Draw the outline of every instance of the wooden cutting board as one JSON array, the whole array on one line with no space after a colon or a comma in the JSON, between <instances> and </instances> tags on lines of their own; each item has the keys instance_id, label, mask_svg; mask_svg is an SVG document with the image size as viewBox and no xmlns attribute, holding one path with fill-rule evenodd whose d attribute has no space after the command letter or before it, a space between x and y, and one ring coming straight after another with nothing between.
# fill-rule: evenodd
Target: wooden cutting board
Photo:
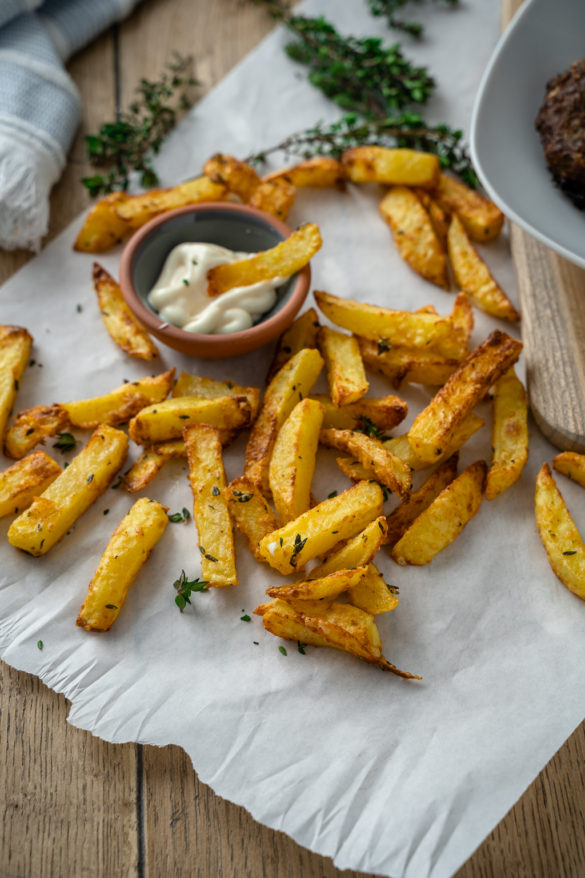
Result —
<instances>
[{"instance_id":1,"label":"wooden cutting board","mask_svg":"<svg viewBox=\"0 0 585 878\"><path fill-rule=\"evenodd\" d=\"M528 398L533 416L542 432L550 442L560 449L585 452L585 271L569 262L539 242L519 227L511 224L511 247L516 271L522 316L521 327L526 365ZM522 0L502 0L502 27L505 28L521 5Z\"/></svg>"}]
</instances>

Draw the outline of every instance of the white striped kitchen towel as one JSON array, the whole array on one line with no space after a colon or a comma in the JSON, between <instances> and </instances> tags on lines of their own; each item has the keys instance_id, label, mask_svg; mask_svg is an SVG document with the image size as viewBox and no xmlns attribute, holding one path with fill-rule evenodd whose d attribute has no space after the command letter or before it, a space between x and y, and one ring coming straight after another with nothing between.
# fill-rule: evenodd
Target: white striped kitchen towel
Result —
<instances>
[{"instance_id":1,"label":"white striped kitchen towel","mask_svg":"<svg viewBox=\"0 0 585 878\"><path fill-rule=\"evenodd\" d=\"M50 189L64 169L67 154L81 117L80 97L74 83L64 68L64 62L106 28L127 15L140 0L5 0L0 0L0 249L24 248L38 250L48 227Z\"/></svg>"}]
</instances>

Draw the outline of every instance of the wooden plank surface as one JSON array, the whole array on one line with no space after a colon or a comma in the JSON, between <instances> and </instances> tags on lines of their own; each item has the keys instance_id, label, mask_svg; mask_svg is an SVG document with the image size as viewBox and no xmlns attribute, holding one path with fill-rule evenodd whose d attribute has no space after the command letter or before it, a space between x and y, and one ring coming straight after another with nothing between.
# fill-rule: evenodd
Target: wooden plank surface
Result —
<instances>
[{"instance_id":1,"label":"wooden plank surface","mask_svg":"<svg viewBox=\"0 0 585 878\"><path fill-rule=\"evenodd\" d=\"M112 746L66 724L67 703L30 676L0 665L0 878L83 876L94 878L172 875L203 878L356 878L357 872L335 870L331 861L302 849L290 839L253 821L245 810L220 799L196 778L188 758L178 747ZM68 65L84 99L84 131L94 131L100 122L114 117L117 102L126 103L139 76L156 76L173 50L196 55L198 76L209 89L273 26L263 9L241 0L146 0L126 23L106 34ZM516 805L458 874L458 878L483 878L508 876L580 878L585 872L585 729L583 725L568 741ZM90 201L78 181L87 172L81 131L72 150L66 173L52 195L51 237L67 225ZM0 281L7 279L29 256L22 253L0 254Z\"/></svg>"}]
</instances>

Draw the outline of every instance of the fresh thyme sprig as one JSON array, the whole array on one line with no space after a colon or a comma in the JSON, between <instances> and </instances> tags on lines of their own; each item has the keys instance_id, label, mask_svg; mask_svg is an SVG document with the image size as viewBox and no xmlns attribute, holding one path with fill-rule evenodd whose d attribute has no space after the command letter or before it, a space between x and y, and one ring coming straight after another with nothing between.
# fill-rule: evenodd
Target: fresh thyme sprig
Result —
<instances>
[{"instance_id":1,"label":"fresh thyme sprig","mask_svg":"<svg viewBox=\"0 0 585 878\"><path fill-rule=\"evenodd\" d=\"M478 180L462 138L462 132L444 124L428 126L420 114L408 113L375 121L364 121L355 113L349 113L333 124L319 123L312 128L291 134L281 142L246 158L249 163L263 163L270 154L282 151L285 155L306 158L316 155L324 155L338 158L345 150L356 146L373 145L392 147L406 147L436 154L442 167L457 174L471 187L477 187Z\"/></svg>"},{"instance_id":2,"label":"fresh thyme sprig","mask_svg":"<svg viewBox=\"0 0 585 878\"><path fill-rule=\"evenodd\" d=\"M423 32L423 27L420 22L408 21L403 20L396 17L396 13L407 5L413 0L367 0L372 15L376 16L385 17L390 28L404 32L416 38L420 38ZM457 4L459 0L443 0L453 6Z\"/></svg>"},{"instance_id":3,"label":"fresh thyme sprig","mask_svg":"<svg viewBox=\"0 0 585 878\"><path fill-rule=\"evenodd\" d=\"M175 598L175 602L182 614L187 604L191 604L190 598L192 593L206 591L208 590L208 581L201 581L197 578L191 581L187 580L186 575L184 570L182 570L179 578L172 584L177 592Z\"/></svg>"},{"instance_id":4,"label":"fresh thyme sprig","mask_svg":"<svg viewBox=\"0 0 585 878\"><path fill-rule=\"evenodd\" d=\"M192 59L177 55L157 80L141 79L136 100L113 122L102 124L98 133L85 138L89 160L94 167L105 169L104 173L98 173L82 180L92 196L128 189L131 172L138 172L142 186L149 187L156 185L158 179L152 164L152 157L158 153L165 138L177 122L179 111L188 109L192 102L192 87L198 84L192 73Z\"/></svg>"}]
</instances>

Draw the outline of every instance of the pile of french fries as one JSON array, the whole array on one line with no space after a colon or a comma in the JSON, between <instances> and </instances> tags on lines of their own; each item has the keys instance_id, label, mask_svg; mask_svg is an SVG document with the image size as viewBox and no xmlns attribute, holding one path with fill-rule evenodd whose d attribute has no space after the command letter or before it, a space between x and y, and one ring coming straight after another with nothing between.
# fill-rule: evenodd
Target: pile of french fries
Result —
<instances>
[{"instance_id":1,"label":"pile of french fries","mask_svg":"<svg viewBox=\"0 0 585 878\"><path fill-rule=\"evenodd\" d=\"M464 288L445 317L429 305L415 312L384 308L315 291L315 304L332 325L322 325L315 307L304 312L281 337L268 370L266 391L173 370L125 384L97 398L37 406L17 414L5 429L33 342L25 328L0 327L0 428L6 454L16 462L0 474L0 515L16 514L7 534L11 545L41 557L60 541L123 467L131 441L143 451L121 480L129 494L146 489L169 459L187 459L202 576L209 588L238 585L233 525L241 531L255 560L294 580L267 588L268 600L255 609L267 631L300 644L334 647L407 679L417 676L398 669L384 657L374 615L395 610L399 601L374 562L381 548L399 565L424 565L449 546L478 512L483 498L493 500L517 483L528 458L527 396L513 369L523 345L498 329L472 349L473 301L488 311L516 320L469 240L488 240L500 231L503 217L492 204L441 173L434 155L370 147L348 151L341 161L315 159L260 180L252 169L228 156L215 156L205 164L205 176L175 189L134 196L108 196L93 209L80 235L86 249L99 250L109 236L123 237L122 221L134 228L159 211L217 193L281 210L297 186L344 186L346 181L383 183L390 187L379 208L391 227L403 256L423 275L446 287L446 251L457 283ZM131 508L113 533L91 583L76 624L88 630L107 630L116 619L139 570L164 532L168 519L164 503L143 496ZM539 475L536 498L537 523L554 571L571 590L585 599L585 549L546 464ZM105 325L114 341L130 356L152 359L158 353L125 306L117 284L100 266L94 266L94 282ZM389 437L408 415L408 404L393 392L383 397L369 396L368 370L386 377L394 390L407 383L424 385L434 394L407 431ZM459 450L485 423L473 409L488 398L493 405L491 461L477 460L458 473ZM319 502L311 492L320 449L335 449L338 468L353 484ZM65 470L35 446L70 429L94 431L88 443ZM242 474L227 484L222 449L243 431L249 431ZM251 283L266 266L265 257L231 265L229 280L220 276L212 294L221 294L223 283ZM554 467L585 484L585 457L565 454L555 458ZM314 252L314 229L298 245L305 254ZM273 248L271 270L291 256ZM329 393L312 392L320 376L326 377ZM389 493L397 499L388 515L383 507Z\"/></svg>"}]
</instances>

